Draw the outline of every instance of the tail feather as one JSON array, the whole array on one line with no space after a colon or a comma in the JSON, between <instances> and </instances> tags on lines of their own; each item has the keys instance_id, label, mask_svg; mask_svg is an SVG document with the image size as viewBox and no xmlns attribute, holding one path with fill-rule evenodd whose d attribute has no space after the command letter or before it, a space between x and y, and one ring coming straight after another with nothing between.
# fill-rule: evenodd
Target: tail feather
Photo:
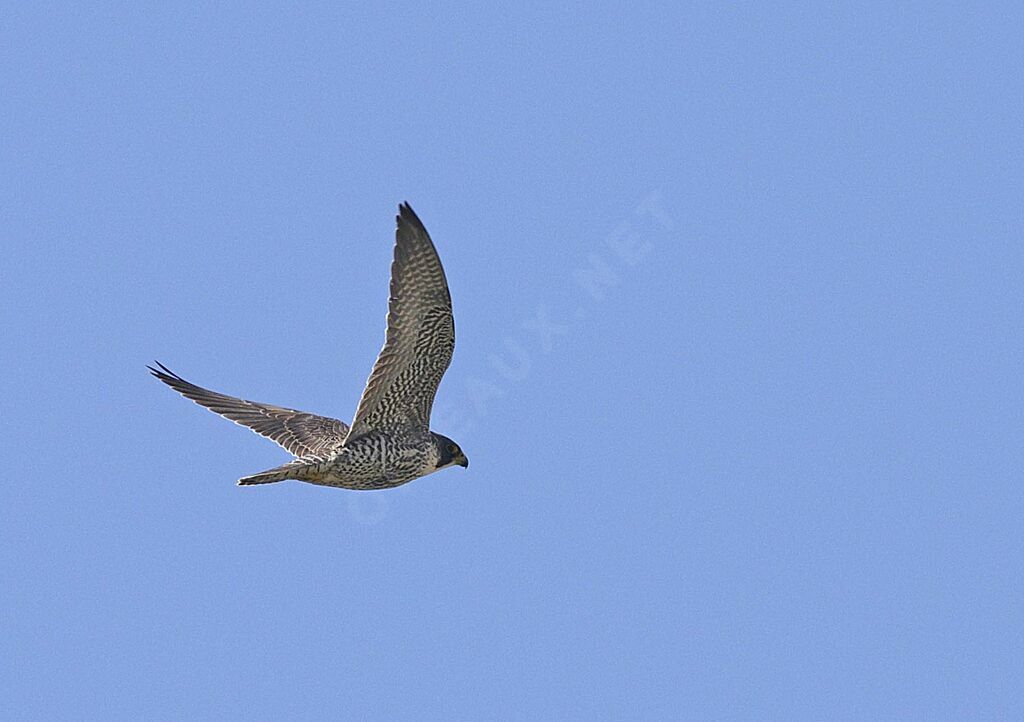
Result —
<instances>
[{"instance_id":1,"label":"tail feather","mask_svg":"<svg viewBox=\"0 0 1024 722\"><path fill-rule=\"evenodd\" d=\"M308 466L308 462L297 459L280 466L251 475L243 477L238 480L238 485L254 485L272 483L290 479L302 479L298 475L302 467Z\"/></svg>"}]
</instances>

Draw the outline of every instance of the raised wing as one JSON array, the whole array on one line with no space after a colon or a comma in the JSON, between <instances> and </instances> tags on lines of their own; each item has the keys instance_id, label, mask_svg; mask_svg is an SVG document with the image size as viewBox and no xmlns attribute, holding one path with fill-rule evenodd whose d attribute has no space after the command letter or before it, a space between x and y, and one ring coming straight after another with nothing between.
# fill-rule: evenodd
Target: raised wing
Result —
<instances>
[{"instance_id":1,"label":"raised wing","mask_svg":"<svg viewBox=\"0 0 1024 722\"><path fill-rule=\"evenodd\" d=\"M323 456L341 447L348 431L348 426L339 420L290 409L241 399L211 391L188 382L156 361L158 368L148 367L152 375L195 403L250 429L274 441L295 456Z\"/></svg>"},{"instance_id":2,"label":"raised wing","mask_svg":"<svg viewBox=\"0 0 1024 722\"><path fill-rule=\"evenodd\" d=\"M399 208L393 264L391 270L389 307L385 343L378 357L360 401L348 438L353 439L370 431L413 426L428 430L432 405L440 381L451 361L455 340L451 300L444 272L435 248L424 226L408 204L404 202Z\"/></svg>"}]
</instances>

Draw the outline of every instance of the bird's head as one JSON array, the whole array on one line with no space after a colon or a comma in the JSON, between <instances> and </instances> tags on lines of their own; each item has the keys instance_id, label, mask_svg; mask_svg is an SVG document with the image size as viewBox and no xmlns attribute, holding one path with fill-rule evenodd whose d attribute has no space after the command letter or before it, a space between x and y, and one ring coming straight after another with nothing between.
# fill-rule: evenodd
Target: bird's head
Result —
<instances>
[{"instance_id":1,"label":"bird's head","mask_svg":"<svg viewBox=\"0 0 1024 722\"><path fill-rule=\"evenodd\" d=\"M453 465L458 465L468 469L468 459L457 443L447 437L432 432L433 437L438 449L439 455L437 466L438 469Z\"/></svg>"}]
</instances>

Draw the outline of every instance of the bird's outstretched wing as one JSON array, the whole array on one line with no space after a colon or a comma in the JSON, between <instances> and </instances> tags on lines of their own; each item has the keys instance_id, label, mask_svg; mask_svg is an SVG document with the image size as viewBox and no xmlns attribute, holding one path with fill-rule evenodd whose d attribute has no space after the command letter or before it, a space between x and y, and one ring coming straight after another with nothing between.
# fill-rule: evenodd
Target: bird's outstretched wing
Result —
<instances>
[{"instance_id":1,"label":"bird's outstretched wing","mask_svg":"<svg viewBox=\"0 0 1024 722\"><path fill-rule=\"evenodd\" d=\"M408 427L428 428L432 405L440 381L451 361L455 340L451 300L444 272L436 250L424 226L408 204L404 202L399 208L393 264L391 270L389 307L385 342L372 371L358 406L348 439L354 439L370 431Z\"/></svg>"},{"instance_id":2,"label":"bird's outstretched wing","mask_svg":"<svg viewBox=\"0 0 1024 722\"><path fill-rule=\"evenodd\" d=\"M148 367L152 375L195 403L250 429L274 441L295 456L323 456L341 447L348 431L348 426L339 420L290 409L241 399L211 391L188 382L156 361L158 368Z\"/></svg>"}]
</instances>

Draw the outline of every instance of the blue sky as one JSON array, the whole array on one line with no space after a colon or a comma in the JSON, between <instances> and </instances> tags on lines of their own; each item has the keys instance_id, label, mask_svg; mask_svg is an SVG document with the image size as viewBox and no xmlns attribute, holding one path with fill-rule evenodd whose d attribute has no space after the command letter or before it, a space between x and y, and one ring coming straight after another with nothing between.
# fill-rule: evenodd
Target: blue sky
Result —
<instances>
[{"instance_id":1,"label":"blue sky","mask_svg":"<svg viewBox=\"0 0 1024 722\"><path fill-rule=\"evenodd\" d=\"M2 444L0 696L9 713L32 718L626 718L992 718L1024 715L1022 416L1022 11L1017 4L606 5L577 8L405 5L342 9L331 5L23 4L6 8L0 34L0 234ZM382 339L394 211L408 199L431 231L448 271L459 333L456 354L435 406L434 428L459 440L473 463L382 493L361 494L294 483L239 489L234 480L288 459L278 447L179 398L145 373L153 359L214 390L350 419Z\"/></svg>"}]
</instances>

